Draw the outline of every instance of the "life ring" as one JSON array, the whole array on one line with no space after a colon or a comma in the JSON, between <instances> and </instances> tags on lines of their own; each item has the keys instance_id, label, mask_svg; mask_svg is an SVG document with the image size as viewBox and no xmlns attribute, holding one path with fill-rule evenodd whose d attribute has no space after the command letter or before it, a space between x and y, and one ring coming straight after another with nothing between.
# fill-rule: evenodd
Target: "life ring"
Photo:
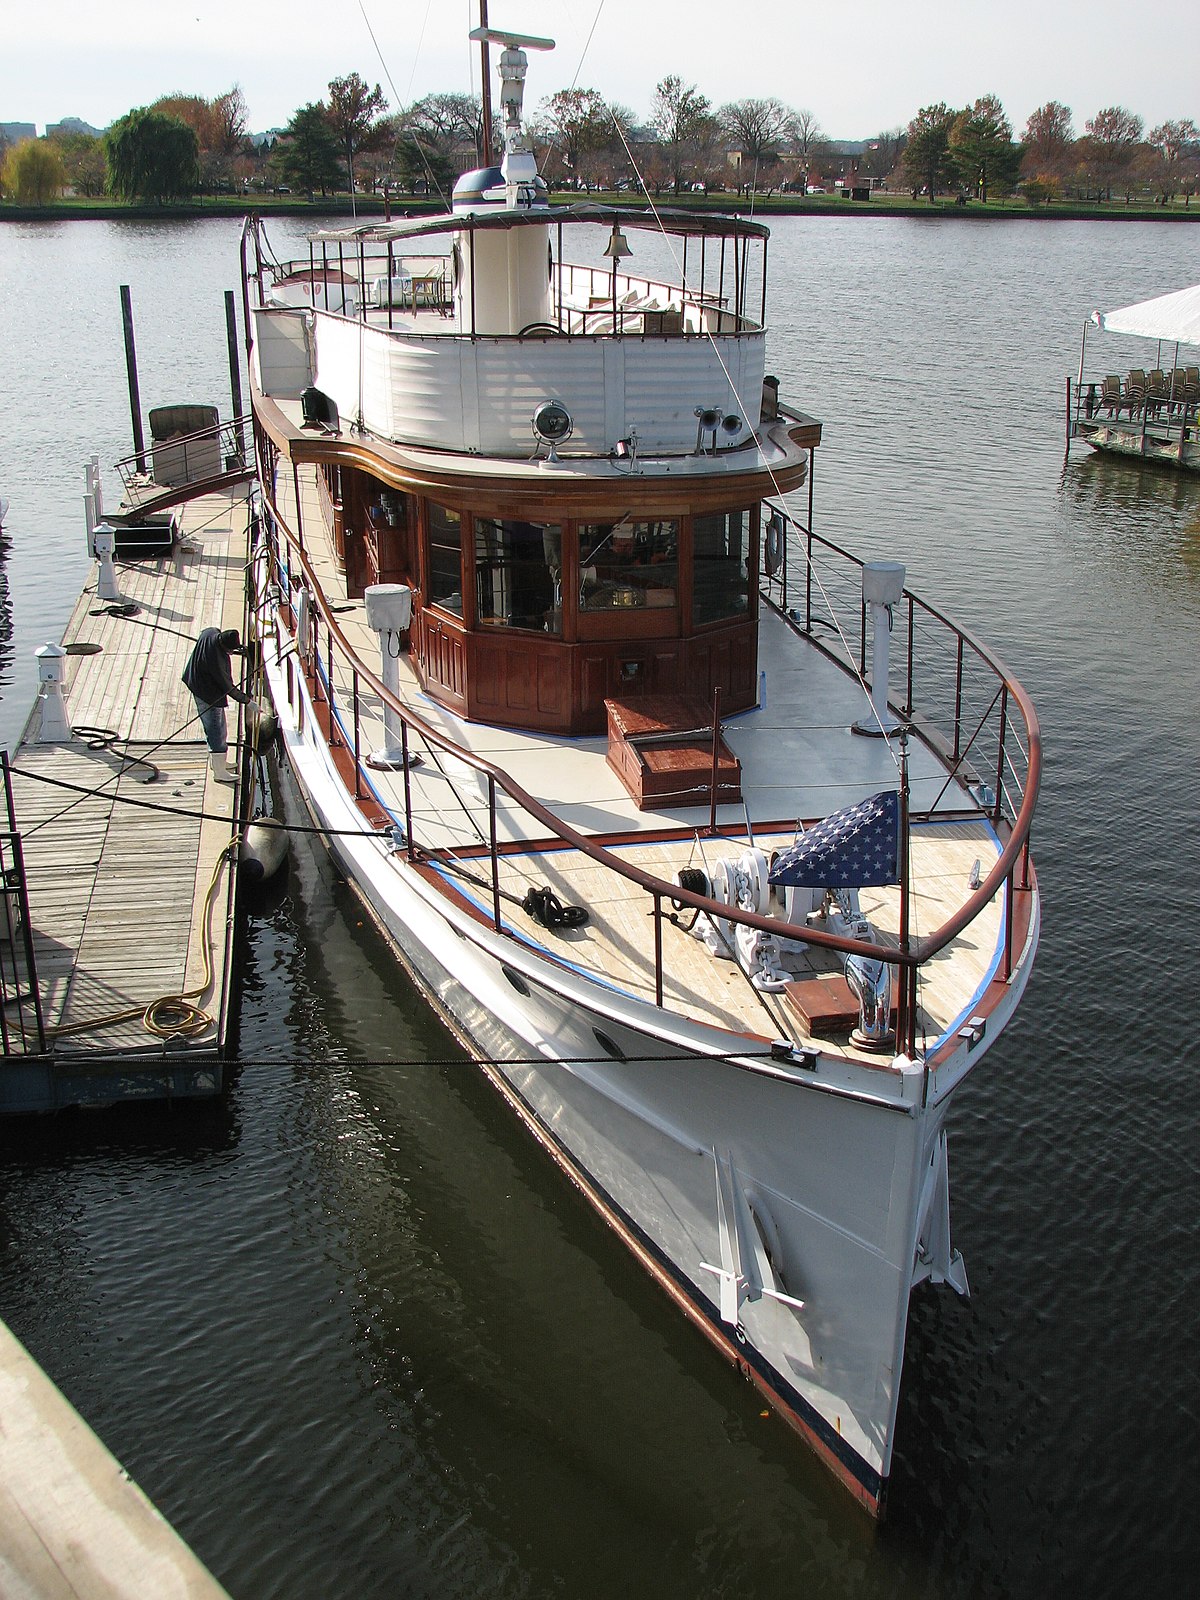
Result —
<instances>
[{"instance_id":1,"label":"life ring","mask_svg":"<svg viewBox=\"0 0 1200 1600\"><path fill-rule=\"evenodd\" d=\"M778 512L772 512L766 526L764 541L764 568L768 577L774 577L782 564L784 548L784 523Z\"/></svg>"}]
</instances>

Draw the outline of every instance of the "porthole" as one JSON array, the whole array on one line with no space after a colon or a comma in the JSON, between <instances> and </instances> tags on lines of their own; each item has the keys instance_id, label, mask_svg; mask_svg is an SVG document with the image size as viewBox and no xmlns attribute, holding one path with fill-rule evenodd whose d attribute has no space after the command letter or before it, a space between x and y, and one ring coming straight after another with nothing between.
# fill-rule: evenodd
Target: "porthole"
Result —
<instances>
[{"instance_id":1,"label":"porthole","mask_svg":"<svg viewBox=\"0 0 1200 1600\"><path fill-rule=\"evenodd\" d=\"M624 1062L628 1059L620 1046L606 1033L597 1028L593 1028L594 1037L602 1050L612 1059L616 1061Z\"/></svg>"},{"instance_id":2,"label":"porthole","mask_svg":"<svg viewBox=\"0 0 1200 1600\"><path fill-rule=\"evenodd\" d=\"M528 996L531 992L528 984L522 976L507 966L503 966L502 970L506 978L514 989L523 996Z\"/></svg>"}]
</instances>

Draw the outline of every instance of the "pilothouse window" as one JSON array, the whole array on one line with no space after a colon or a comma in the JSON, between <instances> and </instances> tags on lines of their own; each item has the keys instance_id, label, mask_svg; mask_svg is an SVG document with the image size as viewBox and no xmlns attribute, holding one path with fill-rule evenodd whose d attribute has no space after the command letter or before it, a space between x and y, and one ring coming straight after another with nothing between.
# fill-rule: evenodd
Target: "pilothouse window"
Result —
<instances>
[{"instance_id":1,"label":"pilothouse window","mask_svg":"<svg viewBox=\"0 0 1200 1600\"><path fill-rule=\"evenodd\" d=\"M463 615L462 592L461 517L458 512L431 502L429 506L429 580L431 601L459 616Z\"/></svg>"},{"instance_id":2,"label":"pilothouse window","mask_svg":"<svg viewBox=\"0 0 1200 1600\"><path fill-rule=\"evenodd\" d=\"M580 610L585 611L617 610L633 607L668 608L677 605L678 549L678 521L637 522L627 520L614 524L582 524L579 529L580 553Z\"/></svg>"},{"instance_id":3,"label":"pilothouse window","mask_svg":"<svg viewBox=\"0 0 1200 1600\"><path fill-rule=\"evenodd\" d=\"M750 511L737 511L723 514L695 516L693 523L693 621L696 626L745 614L749 603Z\"/></svg>"},{"instance_id":4,"label":"pilothouse window","mask_svg":"<svg viewBox=\"0 0 1200 1600\"><path fill-rule=\"evenodd\" d=\"M475 518L475 558L477 619L481 626L502 626L561 634L561 530L560 526L479 517Z\"/></svg>"}]
</instances>

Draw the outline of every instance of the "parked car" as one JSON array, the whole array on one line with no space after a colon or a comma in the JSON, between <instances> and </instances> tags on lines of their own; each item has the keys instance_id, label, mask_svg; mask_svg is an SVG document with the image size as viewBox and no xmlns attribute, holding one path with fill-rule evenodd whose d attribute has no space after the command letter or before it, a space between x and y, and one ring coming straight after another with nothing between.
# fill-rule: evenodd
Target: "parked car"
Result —
<instances>
[{"instance_id":1,"label":"parked car","mask_svg":"<svg viewBox=\"0 0 1200 1600\"><path fill-rule=\"evenodd\" d=\"M809 184L806 189L807 195L821 195L827 192L824 186Z\"/></svg>"}]
</instances>

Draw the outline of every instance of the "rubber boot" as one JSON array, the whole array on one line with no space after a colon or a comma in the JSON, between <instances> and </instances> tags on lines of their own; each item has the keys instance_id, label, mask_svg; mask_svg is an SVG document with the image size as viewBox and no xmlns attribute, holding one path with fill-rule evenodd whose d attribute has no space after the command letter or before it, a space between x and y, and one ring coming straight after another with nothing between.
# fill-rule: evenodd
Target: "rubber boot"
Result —
<instances>
[{"instance_id":1,"label":"rubber boot","mask_svg":"<svg viewBox=\"0 0 1200 1600\"><path fill-rule=\"evenodd\" d=\"M235 772L230 768L227 757L227 752L223 751L219 752L210 752L210 768L213 779L217 782L234 785L237 780Z\"/></svg>"}]
</instances>

